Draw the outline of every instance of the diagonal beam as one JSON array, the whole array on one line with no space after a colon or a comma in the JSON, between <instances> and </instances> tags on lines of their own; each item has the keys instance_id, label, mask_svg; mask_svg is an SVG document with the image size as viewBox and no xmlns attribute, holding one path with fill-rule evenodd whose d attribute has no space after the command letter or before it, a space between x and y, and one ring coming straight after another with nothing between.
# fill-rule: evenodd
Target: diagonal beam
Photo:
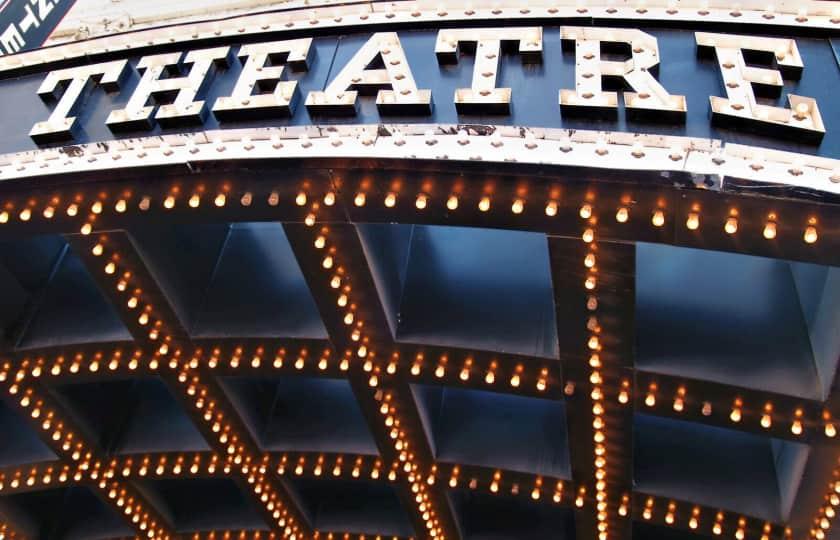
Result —
<instances>
[{"instance_id":1,"label":"diagonal beam","mask_svg":"<svg viewBox=\"0 0 840 540\"><path fill-rule=\"evenodd\" d=\"M0 388L33 427L41 439L60 459L63 468L57 475L68 474L72 471L74 481L79 482L86 478L91 481L96 493L122 516L140 537L169 539L174 537L174 529L146 498L142 493L129 483L114 479L114 471L102 449L85 433L85 429L74 421L73 415L62 407L36 377L31 375L27 366L4 362L0 368Z\"/></svg>"},{"instance_id":2,"label":"diagonal beam","mask_svg":"<svg viewBox=\"0 0 840 540\"><path fill-rule=\"evenodd\" d=\"M561 354L563 359L571 460L574 484L580 486L576 504L578 508L576 533L579 540L597 538L601 540L631 538L631 524L627 517L631 510L632 488L632 410L619 404L615 398L628 368L632 366L634 297L633 274L635 251L633 246L595 242L595 220L588 220L582 224L582 240L549 236L548 242Z\"/></svg>"},{"instance_id":3,"label":"diagonal beam","mask_svg":"<svg viewBox=\"0 0 840 540\"><path fill-rule=\"evenodd\" d=\"M163 291L126 232L115 231L91 236L69 236L68 240L79 255L107 298L111 301L139 348L152 358L160 376L182 403L187 413L213 450L230 459L235 477L276 535L293 540L302 537L310 537L312 533L303 513L285 486L270 475L261 460L258 445L212 373L212 355L195 348Z\"/></svg>"},{"instance_id":4,"label":"diagonal beam","mask_svg":"<svg viewBox=\"0 0 840 540\"><path fill-rule=\"evenodd\" d=\"M384 365L397 350L356 227L347 224L313 227L295 224L285 224L286 234L306 278L334 347L345 358L350 360L349 381L376 441L380 454L385 462L400 461L406 475L400 482L399 492L410 513L418 537L457 540L460 536L449 500L436 484L433 452L422 425L419 412L409 386L404 380L388 377L388 368Z\"/></svg>"}]
</instances>

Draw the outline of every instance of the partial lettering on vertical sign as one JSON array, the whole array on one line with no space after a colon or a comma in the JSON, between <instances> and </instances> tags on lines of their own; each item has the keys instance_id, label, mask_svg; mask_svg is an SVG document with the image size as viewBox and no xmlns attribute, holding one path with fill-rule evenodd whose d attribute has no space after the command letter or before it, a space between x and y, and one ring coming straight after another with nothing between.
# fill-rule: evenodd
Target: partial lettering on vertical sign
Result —
<instances>
[{"instance_id":1,"label":"partial lettering on vertical sign","mask_svg":"<svg viewBox=\"0 0 840 540\"><path fill-rule=\"evenodd\" d=\"M373 35L341 70L324 91L312 91L308 93L305 104L310 114L326 114L355 115L358 94L376 95L376 104L380 114L388 115L397 114L428 115L432 110L432 95L430 89L418 89L397 33L393 32L381 32Z\"/></svg>"},{"instance_id":2,"label":"partial lettering on vertical sign","mask_svg":"<svg viewBox=\"0 0 840 540\"><path fill-rule=\"evenodd\" d=\"M43 44L76 0L7 0L0 12L0 55L12 54L38 48Z\"/></svg>"},{"instance_id":3,"label":"partial lettering on vertical sign","mask_svg":"<svg viewBox=\"0 0 840 540\"><path fill-rule=\"evenodd\" d=\"M717 60L727 97L710 96L713 123L725 126L732 126L796 137L809 142L820 142L825 134L825 128L816 100L812 98L791 94L787 95L790 108L780 107L759 103L756 98L756 92L765 96L780 97L783 86L783 79L799 80L805 67L794 39L761 37L696 32L695 37L699 53L713 53ZM745 51L756 63L768 59L769 68L755 66L745 58Z\"/></svg>"},{"instance_id":4,"label":"partial lettering on vertical sign","mask_svg":"<svg viewBox=\"0 0 840 540\"><path fill-rule=\"evenodd\" d=\"M212 108L214 115L221 120L229 120L271 117L290 117L293 113L299 94L296 81L286 81L282 80L286 65L294 71L305 71L309 69L312 46L312 38L242 45L237 55L239 58L246 59L233 91L229 97L219 97Z\"/></svg>"},{"instance_id":5,"label":"partial lettering on vertical sign","mask_svg":"<svg viewBox=\"0 0 840 540\"><path fill-rule=\"evenodd\" d=\"M562 113L590 115L594 113L615 118L618 110L617 92L603 91L603 83L606 78L632 88L634 92L623 92L625 109L629 118L634 119L684 123L687 109L685 96L670 94L654 77L660 62L658 44L655 37L637 29L600 28L596 27L561 27L561 36L564 46L570 45L574 47L576 59L575 72L575 90L561 89L558 97ZM629 49L629 57L625 60L602 60L602 47L617 46Z\"/></svg>"},{"instance_id":6,"label":"partial lettering on vertical sign","mask_svg":"<svg viewBox=\"0 0 840 540\"><path fill-rule=\"evenodd\" d=\"M227 66L231 47L221 47L189 51L181 63L182 52L143 56L136 67L143 73L141 79L124 109L112 111L105 122L113 130L138 129L151 129L156 121L163 125L202 124L206 115L205 101L195 99L212 77L210 71L216 64ZM168 98L172 101L159 105L149 103ZM166 71L179 76L163 77Z\"/></svg>"},{"instance_id":7,"label":"partial lettering on vertical sign","mask_svg":"<svg viewBox=\"0 0 840 540\"><path fill-rule=\"evenodd\" d=\"M454 97L457 113L462 114L510 114L511 88L496 88L503 42L515 42L523 62L539 63L542 58L543 39L541 27L512 27L506 28L448 29L438 31L435 50L439 64L457 64L459 54L459 47L462 43L474 47L475 55L474 71L470 88L457 88Z\"/></svg>"},{"instance_id":8,"label":"partial lettering on vertical sign","mask_svg":"<svg viewBox=\"0 0 840 540\"><path fill-rule=\"evenodd\" d=\"M126 59L109 62L63 69L50 72L41 84L38 90L39 96L46 101L56 101L55 107L47 120L36 123L30 131L30 136L37 142L50 142L73 139L73 132L79 128L75 113L82 105L86 95L96 84L108 91L116 91L128 72Z\"/></svg>"}]
</instances>

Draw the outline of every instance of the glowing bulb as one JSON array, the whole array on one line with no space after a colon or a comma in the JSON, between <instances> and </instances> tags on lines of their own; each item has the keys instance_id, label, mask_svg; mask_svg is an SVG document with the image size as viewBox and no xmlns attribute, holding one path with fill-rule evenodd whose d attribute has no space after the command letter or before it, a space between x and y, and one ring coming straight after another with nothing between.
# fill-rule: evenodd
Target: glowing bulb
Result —
<instances>
[{"instance_id":1,"label":"glowing bulb","mask_svg":"<svg viewBox=\"0 0 840 540\"><path fill-rule=\"evenodd\" d=\"M225 194L221 193L215 197L214 202L215 206L220 207L224 207L226 202L226 198Z\"/></svg>"},{"instance_id":2,"label":"glowing bulb","mask_svg":"<svg viewBox=\"0 0 840 540\"><path fill-rule=\"evenodd\" d=\"M457 196L453 195L451 195L448 199L446 204L448 209L453 211L457 209L458 207L459 202Z\"/></svg>"},{"instance_id":3,"label":"glowing bulb","mask_svg":"<svg viewBox=\"0 0 840 540\"><path fill-rule=\"evenodd\" d=\"M395 206L396 202L396 194L392 192L389 192L386 196L384 202L385 207L389 208L393 208Z\"/></svg>"},{"instance_id":4,"label":"glowing bulb","mask_svg":"<svg viewBox=\"0 0 840 540\"><path fill-rule=\"evenodd\" d=\"M813 226L808 226L805 230L803 237L803 239L806 243L811 244L815 243L818 239L818 234L816 228Z\"/></svg>"},{"instance_id":5,"label":"glowing bulb","mask_svg":"<svg viewBox=\"0 0 840 540\"><path fill-rule=\"evenodd\" d=\"M777 231L776 223L772 221L768 221L765 225L763 232L764 239L772 240L776 237Z\"/></svg>"},{"instance_id":6,"label":"glowing bulb","mask_svg":"<svg viewBox=\"0 0 840 540\"><path fill-rule=\"evenodd\" d=\"M485 196L486 197L482 197L480 201L478 206L480 211L485 212L489 210L490 208L490 198Z\"/></svg>"},{"instance_id":7,"label":"glowing bulb","mask_svg":"<svg viewBox=\"0 0 840 540\"><path fill-rule=\"evenodd\" d=\"M549 201L546 205L545 209L545 213L547 217L552 217L556 216L558 211L558 207L557 203L553 201Z\"/></svg>"},{"instance_id":8,"label":"glowing bulb","mask_svg":"<svg viewBox=\"0 0 840 540\"><path fill-rule=\"evenodd\" d=\"M696 230L699 228L700 222L699 214L695 212L692 212L688 214L686 223L686 227L690 230Z\"/></svg>"},{"instance_id":9,"label":"glowing bulb","mask_svg":"<svg viewBox=\"0 0 840 540\"><path fill-rule=\"evenodd\" d=\"M628 221L629 217L629 210L625 207L620 207L616 214L616 221L620 223L624 223Z\"/></svg>"},{"instance_id":10,"label":"glowing bulb","mask_svg":"<svg viewBox=\"0 0 840 540\"><path fill-rule=\"evenodd\" d=\"M737 218L733 217L729 217L726 221L724 228L725 232L731 235L736 233L738 229L738 222Z\"/></svg>"},{"instance_id":11,"label":"glowing bulb","mask_svg":"<svg viewBox=\"0 0 840 540\"><path fill-rule=\"evenodd\" d=\"M415 202L415 206L418 210L422 210L426 208L428 200L428 199L427 195L423 194L418 194L418 195Z\"/></svg>"},{"instance_id":12,"label":"glowing bulb","mask_svg":"<svg viewBox=\"0 0 840 540\"><path fill-rule=\"evenodd\" d=\"M760 420L760 424L763 428L768 429L770 428L772 424L772 420L771 416L767 413L764 413L761 418Z\"/></svg>"},{"instance_id":13,"label":"glowing bulb","mask_svg":"<svg viewBox=\"0 0 840 540\"><path fill-rule=\"evenodd\" d=\"M824 432L827 437L832 438L836 436L836 429L834 424L830 422L825 424Z\"/></svg>"},{"instance_id":14,"label":"glowing bulb","mask_svg":"<svg viewBox=\"0 0 840 540\"><path fill-rule=\"evenodd\" d=\"M197 208L200 204L200 196L197 194L193 194L188 201L188 203L189 207L193 208Z\"/></svg>"},{"instance_id":15,"label":"glowing bulb","mask_svg":"<svg viewBox=\"0 0 840 540\"><path fill-rule=\"evenodd\" d=\"M516 199L513 203L511 209L511 211L515 214L520 214L523 212L524 208L524 201L521 199Z\"/></svg>"},{"instance_id":16,"label":"glowing bulb","mask_svg":"<svg viewBox=\"0 0 840 540\"><path fill-rule=\"evenodd\" d=\"M645 400L645 404L649 407L654 407L656 403L656 399L654 394L649 392L646 396Z\"/></svg>"},{"instance_id":17,"label":"glowing bulb","mask_svg":"<svg viewBox=\"0 0 840 540\"><path fill-rule=\"evenodd\" d=\"M660 227L664 225L665 219L664 212L661 210L656 210L653 214L651 220L652 224L657 227Z\"/></svg>"},{"instance_id":18,"label":"glowing bulb","mask_svg":"<svg viewBox=\"0 0 840 540\"><path fill-rule=\"evenodd\" d=\"M589 219L592 215L592 206L589 204L583 204L580 209L579 214L582 219Z\"/></svg>"},{"instance_id":19,"label":"glowing bulb","mask_svg":"<svg viewBox=\"0 0 840 540\"><path fill-rule=\"evenodd\" d=\"M366 201L366 194L362 192L360 192L355 195L354 202L355 206L359 207L363 207L365 205ZM305 202L305 195L304 197L304 204ZM301 195L298 195L299 199Z\"/></svg>"},{"instance_id":20,"label":"glowing bulb","mask_svg":"<svg viewBox=\"0 0 840 540\"><path fill-rule=\"evenodd\" d=\"M303 192L299 192L296 197L295 199L295 203L299 206L303 206L306 204L307 200L307 195Z\"/></svg>"}]
</instances>

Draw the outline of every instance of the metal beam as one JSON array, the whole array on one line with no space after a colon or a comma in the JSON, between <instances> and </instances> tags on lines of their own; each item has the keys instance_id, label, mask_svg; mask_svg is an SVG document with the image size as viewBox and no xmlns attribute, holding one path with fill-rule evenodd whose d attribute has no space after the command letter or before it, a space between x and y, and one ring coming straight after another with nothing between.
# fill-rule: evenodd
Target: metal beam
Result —
<instances>
[{"instance_id":1,"label":"metal beam","mask_svg":"<svg viewBox=\"0 0 840 540\"><path fill-rule=\"evenodd\" d=\"M313 534L301 510L284 485L267 473L261 462L258 446L233 405L219 386L211 367L212 351L200 351L194 346L162 289L125 232L114 231L93 236L68 236L69 240L106 296L110 300L137 344L150 358L158 374L182 403L186 412L212 448L227 459L240 486L276 534L291 540Z\"/></svg>"},{"instance_id":2,"label":"metal beam","mask_svg":"<svg viewBox=\"0 0 840 540\"><path fill-rule=\"evenodd\" d=\"M406 475L399 490L419 537L458 540L460 535L449 500L437 485L432 447L428 440L410 387L404 380L389 377L386 365L396 350L371 270L356 228L351 225L338 224L310 227L305 225L285 224L286 234L300 264L335 349L350 362L349 380L385 462L399 461Z\"/></svg>"}]
</instances>

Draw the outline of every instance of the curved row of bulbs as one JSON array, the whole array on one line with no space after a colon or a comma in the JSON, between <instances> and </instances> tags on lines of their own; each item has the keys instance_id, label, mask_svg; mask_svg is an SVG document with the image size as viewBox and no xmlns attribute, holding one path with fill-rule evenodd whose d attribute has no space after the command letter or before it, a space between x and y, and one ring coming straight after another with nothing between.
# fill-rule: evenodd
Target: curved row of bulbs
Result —
<instances>
[{"instance_id":1,"label":"curved row of bulbs","mask_svg":"<svg viewBox=\"0 0 840 540\"><path fill-rule=\"evenodd\" d=\"M205 193L202 187L189 194L180 194L180 188L173 188L160 204L166 210L172 210L180 203L194 210L201 206L204 198L211 198L213 207L224 208L233 195L230 186L224 185L216 194ZM74 217L87 213L87 219L80 230L84 234L90 234L95 218L106 210L103 199L93 201L87 209L78 196L62 206L68 217ZM294 196L294 204L299 207L311 206L303 221L310 226L315 224L317 213L321 203L328 207L336 204L337 196L333 191L327 192L321 200L313 200L306 190L301 190ZM802 227L802 240L807 244L814 244L819 240L818 219L812 215ZM766 240L776 240L779 228L779 216L773 211L767 215L761 234ZM731 209L722 226L727 235L735 235L741 230L738 209ZM698 205L694 205L685 215L685 225L688 230L696 231L701 228L701 212ZM53 197L40 212L47 221L55 217L61 208L61 197ZM17 211L16 218L22 222L30 221L37 210L35 201L31 201ZM432 196L424 191L414 195L414 206L419 212L428 209L432 202ZM514 215L524 214L529 203L525 197L515 197L508 202L510 210ZM632 213L631 205L623 204L614 209L615 222L626 223L630 221ZM445 205L449 211L455 211L462 207L463 194L452 193L446 196ZM650 215L651 225L662 228L666 222L666 209L657 207ZM547 200L542 208L545 215L551 217L559 216L560 202L556 198ZM130 197L122 196L113 202L113 211L120 214L129 210ZM477 202L478 211L489 212L494 204L494 197L484 194ZM382 201L385 208L395 208L400 194L396 191L387 191ZM368 205L370 194L363 190L355 193L353 203L357 208ZM0 225L10 222L15 210L8 203L0 212ZM240 206L249 207L257 200L253 192L247 191L239 196ZM151 195L140 196L136 204L140 211L148 211L152 205ZM278 206L281 200L279 192L273 190L266 198L266 203L271 207ZM592 203L584 203L577 212L584 220L593 214Z\"/></svg>"}]
</instances>

